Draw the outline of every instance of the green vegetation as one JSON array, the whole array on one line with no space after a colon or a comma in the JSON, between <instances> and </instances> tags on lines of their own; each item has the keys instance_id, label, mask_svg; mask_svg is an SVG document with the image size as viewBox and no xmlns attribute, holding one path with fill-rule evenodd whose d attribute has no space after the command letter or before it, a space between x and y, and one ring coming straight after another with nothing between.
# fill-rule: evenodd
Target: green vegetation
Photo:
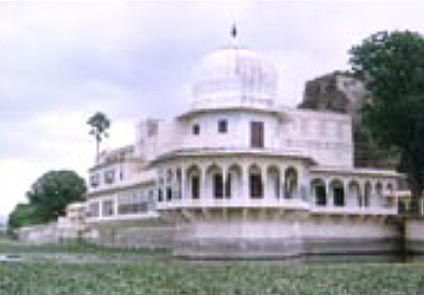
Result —
<instances>
[{"instance_id":1,"label":"green vegetation","mask_svg":"<svg viewBox=\"0 0 424 295\"><path fill-rule=\"evenodd\" d=\"M97 112L89 118L87 122L87 123L91 128L89 134L93 136L95 136L94 137L96 141L96 160L99 156L100 144L104 138L109 136L108 135L107 130L109 129L111 124L109 119L108 118L103 112Z\"/></svg>"},{"instance_id":2,"label":"green vegetation","mask_svg":"<svg viewBox=\"0 0 424 295\"><path fill-rule=\"evenodd\" d=\"M54 245L29 247L18 242L0 241L0 252L19 253L29 249L31 253L62 252L67 255L73 254L82 260L75 262L56 261L52 259L28 259L21 262L0 262L0 294L48 294L132 294L214 294L290 294L301 295L362 294L424 294L424 264L360 264L356 263L346 264L296 264L268 262L238 262L202 263L177 261L164 254L150 254L142 250L127 251L106 249L88 245L76 245L63 248ZM104 259L96 261L90 260L84 261L83 252L87 257L91 254L96 254ZM112 261L107 259L114 255L120 259Z\"/></svg>"},{"instance_id":3,"label":"green vegetation","mask_svg":"<svg viewBox=\"0 0 424 295\"><path fill-rule=\"evenodd\" d=\"M391 33L385 32L379 32L366 39L359 45L352 48L350 62L353 72L366 83L366 87L371 93L372 98L363 110L364 125L368 128L374 138L381 147L395 151L400 157L399 169L407 173L412 196L416 199L422 195L424 187L424 65L424 39L421 34L408 31L401 32L397 31Z\"/></svg>"},{"instance_id":4,"label":"green vegetation","mask_svg":"<svg viewBox=\"0 0 424 295\"><path fill-rule=\"evenodd\" d=\"M77 175L74 171L61 170L59 171L51 171L44 174L34 182L27 194L29 204L18 204L9 217L9 227L12 229L33 224L45 223L57 219L58 216L65 214L66 206L70 203L83 200L86 192L86 187L84 179Z\"/></svg>"}]
</instances>

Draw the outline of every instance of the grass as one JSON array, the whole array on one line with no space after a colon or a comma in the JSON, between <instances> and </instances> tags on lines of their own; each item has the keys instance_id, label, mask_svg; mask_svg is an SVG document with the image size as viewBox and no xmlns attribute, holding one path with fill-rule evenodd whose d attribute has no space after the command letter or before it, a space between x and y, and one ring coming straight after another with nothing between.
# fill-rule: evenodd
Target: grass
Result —
<instances>
[{"instance_id":1,"label":"grass","mask_svg":"<svg viewBox=\"0 0 424 295\"><path fill-rule=\"evenodd\" d=\"M32 261L8 263L0 263L0 294L44 294L100 294L104 295L113 294L208 294L212 295L223 294L271 294L316 295L347 294L351 295L384 294L424 294L424 264L359 264L355 263L345 264L297 264L235 263L230 262L215 264L193 263L159 259L137 251L135 260L131 254L131 263L60 263L52 261ZM32 247L32 253L45 250L44 246ZM71 253L81 253L79 249L71 249ZM0 241L0 252L4 244ZM121 252L122 256L126 256L128 252ZM107 251L100 253L107 256ZM89 250L94 252L101 249Z\"/></svg>"}]
</instances>

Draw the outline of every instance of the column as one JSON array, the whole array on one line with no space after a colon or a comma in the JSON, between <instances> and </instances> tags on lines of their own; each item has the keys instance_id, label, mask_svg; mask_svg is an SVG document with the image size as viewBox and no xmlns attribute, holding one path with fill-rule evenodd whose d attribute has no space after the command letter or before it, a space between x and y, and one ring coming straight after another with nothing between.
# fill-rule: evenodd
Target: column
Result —
<instances>
[{"instance_id":1,"label":"column","mask_svg":"<svg viewBox=\"0 0 424 295\"><path fill-rule=\"evenodd\" d=\"M327 199L326 206L328 207L332 207L334 206L333 197L333 193L330 186L330 182L326 177L325 180L325 184L327 195Z\"/></svg>"},{"instance_id":2,"label":"column","mask_svg":"<svg viewBox=\"0 0 424 295\"><path fill-rule=\"evenodd\" d=\"M208 190L206 186L206 168L203 166L201 166L200 169L200 194L199 199L201 200L205 200L209 199L208 196Z\"/></svg>"},{"instance_id":3,"label":"column","mask_svg":"<svg viewBox=\"0 0 424 295\"><path fill-rule=\"evenodd\" d=\"M282 166L278 167L280 168L280 176L279 174L280 180L280 193L279 197L280 199L284 199L285 197L285 169L286 167L282 165Z\"/></svg>"},{"instance_id":4,"label":"column","mask_svg":"<svg viewBox=\"0 0 424 295\"><path fill-rule=\"evenodd\" d=\"M181 166L180 170L181 172L181 188L180 195L182 200L186 199L185 184L186 186L186 168L185 166Z\"/></svg>"},{"instance_id":5,"label":"column","mask_svg":"<svg viewBox=\"0 0 424 295\"><path fill-rule=\"evenodd\" d=\"M248 165L245 163L243 163L241 167L242 171L241 172L241 198L244 200L248 200L250 196L249 191L249 176Z\"/></svg>"},{"instance_id":6,"label":"column","mask_svg":"<svg viewBox=\"0 0 424 295\"><path fill-rule=\"evenodd\" d=\"M228 167L226 166L222 166L222 187L223 195L223 199L224 199L228 198L226 196L226 183L228 175L227 176L228 171Z\"/></svg>"},{"instance_id":7,"label":"column","mask_svg":"<svg viewBox=\"0 0 424 295\"><path fill-rule=\"evenodd\" d=\"M260 165L261 174L261 178L263 189L263 199L269 200L270 198L270 192L268 187L267 176L267 171L265 165Z\"/></svg>"},{"instance_id":8,"label":"column","mask_svg":"<svg viewBox=\"0 0 424 295\"><path fill-rule=\"evenodd\" d=\"M117 192L114 196L113 201L114 199L114 215L117 216L119 215L118 212L119 205L118 207L119 194Z\"/></svg>"}]
</instances>

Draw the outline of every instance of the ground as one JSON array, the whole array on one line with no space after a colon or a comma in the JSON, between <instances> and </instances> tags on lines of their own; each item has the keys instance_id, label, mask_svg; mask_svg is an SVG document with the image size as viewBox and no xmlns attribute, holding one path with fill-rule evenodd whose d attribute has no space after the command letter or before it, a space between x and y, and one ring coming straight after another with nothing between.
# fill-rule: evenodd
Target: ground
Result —
<instances>
[{"instance_id":1,"label":"ground","mask_svg":"<svg viewBox=\"0 0 424 295\"><path fill-rule=\"evenodd\" d=\"M314 295L349 294L424 294L424 263L332 263L317 263L313 264L270 262L252 262L236 263L232 262L208 263L185 262L171 259L167 253L143 250L110 250L86 245L65 247L53 246L29 246L15 242L0 240L0 252L4 254L12 254L12 258L22 258L22 261L0 262L0 294L41 294L45 295L54 294L150 294L245 294L293 294L297 295L308 294Z\"/></svg>"}]
</instances>

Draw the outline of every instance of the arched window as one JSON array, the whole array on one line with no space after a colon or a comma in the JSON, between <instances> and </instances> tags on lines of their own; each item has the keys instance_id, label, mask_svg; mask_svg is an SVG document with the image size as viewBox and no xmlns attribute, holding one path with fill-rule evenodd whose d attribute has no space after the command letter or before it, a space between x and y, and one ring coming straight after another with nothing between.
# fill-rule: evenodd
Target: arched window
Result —
<instances>
[{"instance_id":1,"label":"arched window","mask_svg":"<svg viewBox=\"0 0 424 295\"><path fill-rule=\"evenodd\" d=\"M345 196L344 187L343 183L339 180L334 180L330 183L331 191L332 189L333 200L334 206L342 207L345 206Z\"/></svg>"},{"instance_id":2,"label":"arched window","mask_svg":"<svg viewBox=\"0 0 424 295\"><path fill-rule=\"evenodd\" d=\"M313 179L311 183L311 190L314 196L315 202L316 205L321 206L326 206L327 204L327 195L325 183L322 179Z\"/></svg>"},{"instance_id":3,"label":"arched window","mask_svg":"<svg viewBox=\"0 0 424 295\"><path fill-rule=\"evenodd\" d=\"M263 196L263 185L262 180L261 171L258 166L254 165L249 168L249 186L250 194L251 198L262 198Z\"/></svg>"},{"instance_id":4,"label":"arched window","mask_svg":"<svg viewBox=\"0 0 424 295\"><path fill-rule=\"evenodd\" d=\"M212 165L208 167L206 171L207 177L207 186L209 193L210 194L211 194L213 198L220 199L224 198L224 183L222 170L218 165L214 164L212 164Z\"/></svg>"},{"instance_id":5,"label":"arched window","mask_svg":"<svg viewBox=\"0 0 424 295\"><path fill-rule=\"evenodd\" d=\"M192 166L187 169L187 174L186 181L188 190L190 193L190 198L195 199L199 199L200 197L200 169L196 166Z\"/></svg>"},{"instance_id":6,"label":"arched window","mask_svg":"<svg viewBox=\"0 0 424 295\"><path fill-rule=\"evenodd\" d=\"M381 182L377 182L375 186L375 190L378 197L383 197L383 186Z\"/></svg>"},{"instance_id":7,"label":"arched window","mask_svg":"<svg viewBox=\"0 0 424 295\"><path fill-rule=\"evenodd\" d=\"M223 186L223 176L221 172L216 172L213 176L213 196L218 199L222 199L224 195Z\"/></svg>"},{"instance_id":8,"label":"arched window","mask_svg":"<svg viewBox=\"0 0 424 295\"><path fill-rule=\"evenodd\" d=\"M293 198L296 196L298 187L298 175L296 169L292 167L288 167L285 172L284 185L284 192L285 198L289 198L287 199Z\"/></svg>"},{"instance_id":9,"label":"arched window","mask_svg":"<svg viewBox=\"0 0 424 295\"><path fill-rule=\"evenodd\" d=\"M388 183L386 187L387 187L387 190L390 195L393 195L394 191L393 185L392 183Z\"/></svg>"},{"instance_id":10,"label":"arched window","mask_svg":"<svg viewBox=\"0 0 424 295\"><path fill-rule=\"evenodd\" d=\"M364 188L364 200L363 204L365 207L369 207L370 205L370 201L372 189L371 183L370 182L366 182Z\"/></svg>"}]
</instances>

